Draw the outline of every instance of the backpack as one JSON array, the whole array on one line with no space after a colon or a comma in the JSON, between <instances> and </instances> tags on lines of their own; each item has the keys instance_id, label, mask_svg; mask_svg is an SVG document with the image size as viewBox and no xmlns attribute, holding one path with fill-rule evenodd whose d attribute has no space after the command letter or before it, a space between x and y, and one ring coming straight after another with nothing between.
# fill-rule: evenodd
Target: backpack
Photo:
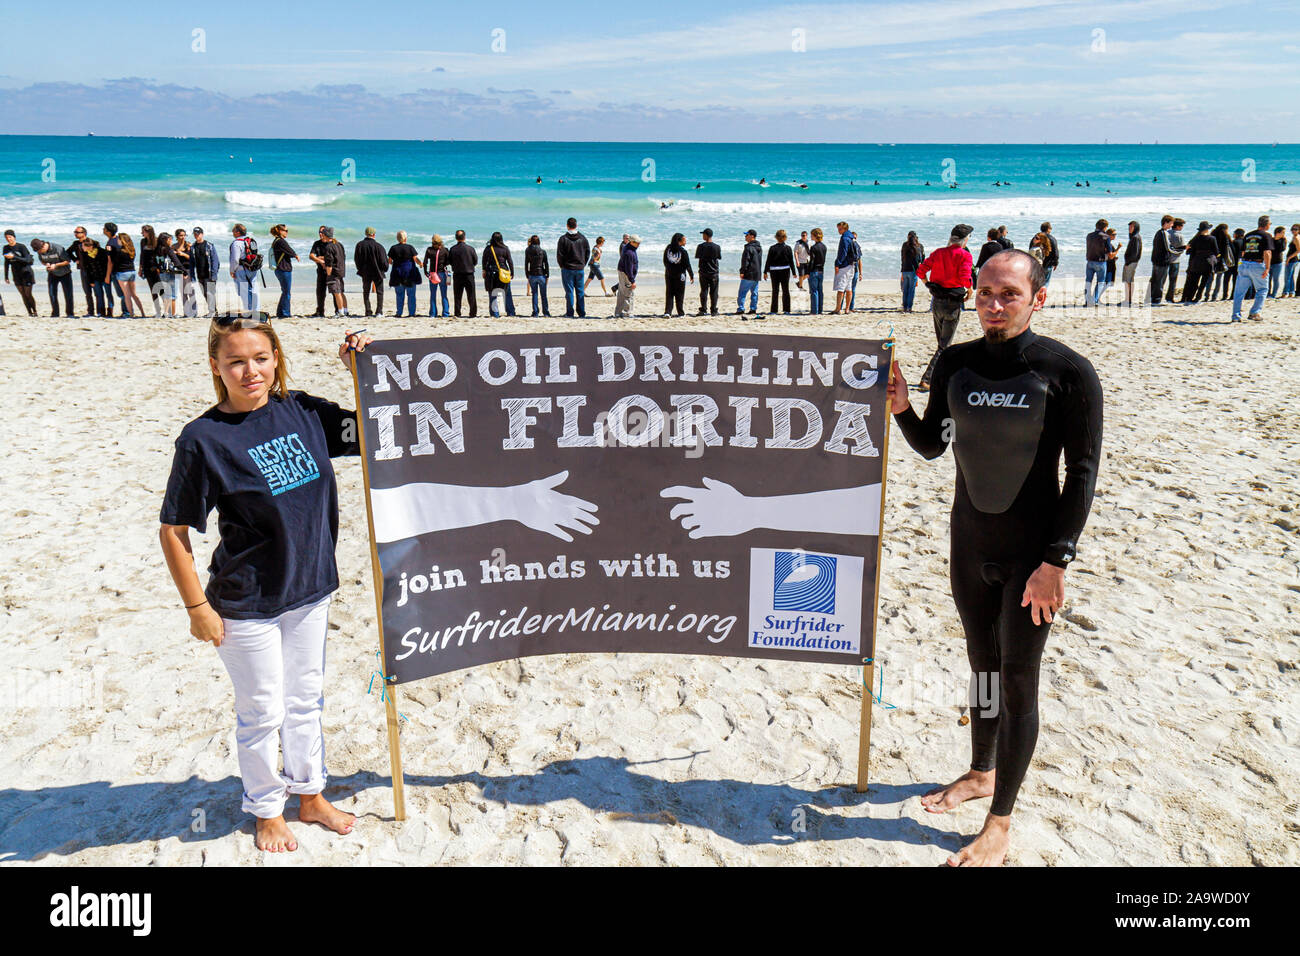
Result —
<instances>
[{"instance_id":1,"label":"backpack","mask_svg":"<svg viewBox=\"0 0 1300 956\"><path fill-rule=\"evenodd\" d=\"M263 256L259 253L256 240L249 236L239 237L239 241L244 242L244 251L237 261L237 265L249 272L260 271L263 265Z\"/></svg>"}]
</instances>

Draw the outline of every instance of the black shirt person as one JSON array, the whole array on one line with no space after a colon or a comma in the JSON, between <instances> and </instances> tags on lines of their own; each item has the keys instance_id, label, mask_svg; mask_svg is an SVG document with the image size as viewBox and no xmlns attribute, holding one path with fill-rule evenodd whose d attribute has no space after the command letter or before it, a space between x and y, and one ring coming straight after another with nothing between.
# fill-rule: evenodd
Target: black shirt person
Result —
<instances>
[{"instance_id":1,"label":"black shirt person","mask_svg":"<svg viewBox=\"0 0 1300 956\"><path fill-rule=\"evenodd\" d=\"M319 823L341 835L352 831L356 818L326 802L322 713L325 651L330 595L339 585L334 553L338 532L338 499L331 458L359 453L355 414L325 399L289 389L285 356L272 326L254 317L212 324L208 337L208 358L218 403L185 426L179 435L160 515L160 543L170 572L189 617L189 631L197 640L213 643L234 684L240 772L244 787L242 809L256 817L256 846L271 853L296 849L296 842L282 811L290 794L300 797L299 820ZM201 587L193 560L188 528L205 531L210 512L217 511L219 542L213 553L207 587ZM338 355L343 361L351 348L363 350L370 338L348 333Z\"/></svg>"},{"instance_id":2,"label":"black shirt person","mask_svg":"<svg viewBox=\"0 0 1300 956\"><path fill-rule=\"evenodd\" d=\"M462 295L468 298L468 316L472 318L477 316L476 296L474 277L478 259L477 252L465 240L466 235L464 230L457 230L455 234L456 241L448 251L448 258L451 265L454 295L454 316L461 317Z\"/></svg>"},{"instance_id":3,"label":"black shirt person","mask_svg":"<svg viewBox=\"0 0 1300 956\"><path fill-rule=\"evenodd\" d=\"M718 315L718 297L721 253L721 247L712 241L713 232L709 227L701 231L703 241L698 244L694 255L698 265L700 315Z\"/></svg>"},{"instance_id":4,"label":"black shirt person","mask_svg":"<svg viewBox=\"0 0 1300 956\"><path fill-rule=\"evenodd\" d=\"M975 302L984 337L944 349L935 365L929 402L922 418L911 408L907 385L896 362L888 389L891 410L907 442L927 459L937 458L952 443L956 460L956 488L951 520L950 574L953 597L964 629L972 674L972 768L951 784L926 794L921 801L929 812L944 812L971 798L993 797L979 837L948 860L950 865L999 865L1006 856L1011 811L1034 751L1038 732L1037 697L1041 658L1053 617L1064 603L1064 578L1090 510L1099 466L1102 431L1102 394L1099 380L1090 362L1061 343L1032 332L1029 321L1047 300L1041 263L1022 251L1005 251L988 260L980 275ZM1065 485L1057 484L1061 454L1065 460Z\"/></svg>"}]
</instances>

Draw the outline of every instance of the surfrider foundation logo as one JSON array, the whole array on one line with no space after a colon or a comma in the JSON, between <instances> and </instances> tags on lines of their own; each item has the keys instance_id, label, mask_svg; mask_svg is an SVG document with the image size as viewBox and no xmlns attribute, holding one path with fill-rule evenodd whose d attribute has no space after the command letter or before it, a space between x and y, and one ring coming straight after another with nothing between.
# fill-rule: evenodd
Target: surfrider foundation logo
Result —
<instances>
[{"instance_id":1,"label":"surfrider foundation logo","mask_svg":"<svg viewBox=\"0 0 1300 956\"><path fill-rule=\"evenodd\" d=\"M824 555L810 555L804 552L777 551L774 557L774 589L773 610L804 611L835 614L836 557Z\"/></svg>"},{"instance_id":2,"label":"surfrider foundation logo","mask_svg":"<svg viewBox=\"0 0 1300 956\"><path fill-rule=\"evenodd\" d=\"M864 559L858 556L753 548L750 552L750 606L748 646L758 648L802 649L857 654L861 645L861 613Z\"/></svg>"}]
</instances>

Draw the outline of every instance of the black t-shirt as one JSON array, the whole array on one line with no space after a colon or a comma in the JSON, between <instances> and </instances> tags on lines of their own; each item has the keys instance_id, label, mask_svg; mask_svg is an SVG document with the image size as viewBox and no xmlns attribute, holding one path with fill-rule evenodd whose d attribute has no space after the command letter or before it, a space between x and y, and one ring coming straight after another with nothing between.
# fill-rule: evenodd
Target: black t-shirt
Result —
<instances>
[{"instance_id":1,"label":"black t-shirt","mask_svg":"<svg viewBox=\"0 0 1300 956\"><path fill-rule=\"evenodd\" d=\"M114 272L122 271L129 272L135 271L134 257L126 252L119 237L115 235L108 240L107 245L113 266Z\"/></svg>"},{"instance_id":2,"label":"black t-shirt","mask_svg":"<svg viewBox=\"0 0 1300 956\"><path fill-rule=\"evenodd\" d=\"M695 257L698 262L699 274L701 278L712 277L717 277L719 273L721 254L721 247L710 240L699 243L695 252Z\"/></svg>"},{"instance_id":3,"label":"black t-shirt","mask_svg":"<svg viewBox=\"0 0 1300 956\"><path fill-rule=\"evenodd\" d=\"M1262 262L1265 253L1273 250L1273 240L1267 230L1257 229L1246 234L1242 241L1241 261L1254 262Z\"/></svg>"},{"instance_id":4,"label":"black t-shirt","mask_svg":"<svg viewBox=\"0 0 1300 956\"><path fill-rule=\"evenodd\" d=\"M292 390L285 399L273 398L253 412L233 414L212 408L185 426L178 439L161 513L162 524L190 526L205 532L209 512L217 510L220 541L213 554L205 596L222 617L233 619L264 619L313 603L338 588L334 550L338 531L337 491L330 457L358 454L355 415L330 401Z\"/></svg>"}]
</instances>

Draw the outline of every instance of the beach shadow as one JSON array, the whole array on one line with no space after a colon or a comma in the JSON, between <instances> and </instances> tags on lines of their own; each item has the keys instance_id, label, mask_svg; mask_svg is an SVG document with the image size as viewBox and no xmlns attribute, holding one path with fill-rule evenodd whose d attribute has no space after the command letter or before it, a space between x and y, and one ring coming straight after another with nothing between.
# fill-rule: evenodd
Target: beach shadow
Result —
<instances>
[{"instance_id":1,"label":"beach shadow","mask_svg":"<svg viewBox=\"0 0 1300 956\"><path fill-rule=\"evenodd\" d=\"M801 787L789 783L759 784L735 779L666 781L637 771L627 758L594 757L552 762L535 772L494 776L476 772L450 775L405 775L406 788L441 788L471 784L488 800L502 805L537 806L572 799L613 821L702 828L740 845L779 845L793 842L862 839L959 849L964 840L959 832L927 826L907 818L847 817L835 811L867 804L882 806L900 803L933 789L934 783L874 784L862 795L849 786ZM0 862L40 860L48 855L67 856L88 848L177 839L184 843L203 843L243 831L252 841L252 819L240 810L242 783L236 776L211 781L193 777L181 782L152 782L115 786L105 781L29 790L0 788ZM390 789L391 777L364 771L347 777L333 777L325 795L335 801L373 789ZM285 813L291 822L296 810Z\"/></svg>"},{"instance_id":2,"label":"beach shadow","mask_svg":"<svg viewBox=\"0 0 1300 956\"><path fill-rule=\"evenodd\" d=\"M1180 326L1200 326L1229 325L1233 324L1231 319L1223 320L1209 320L1199 321L1187 319L1181 320L1168 319L1164 320L1159 320L1160 324L1164 324Z\"/></svg>"}]
</instances>

